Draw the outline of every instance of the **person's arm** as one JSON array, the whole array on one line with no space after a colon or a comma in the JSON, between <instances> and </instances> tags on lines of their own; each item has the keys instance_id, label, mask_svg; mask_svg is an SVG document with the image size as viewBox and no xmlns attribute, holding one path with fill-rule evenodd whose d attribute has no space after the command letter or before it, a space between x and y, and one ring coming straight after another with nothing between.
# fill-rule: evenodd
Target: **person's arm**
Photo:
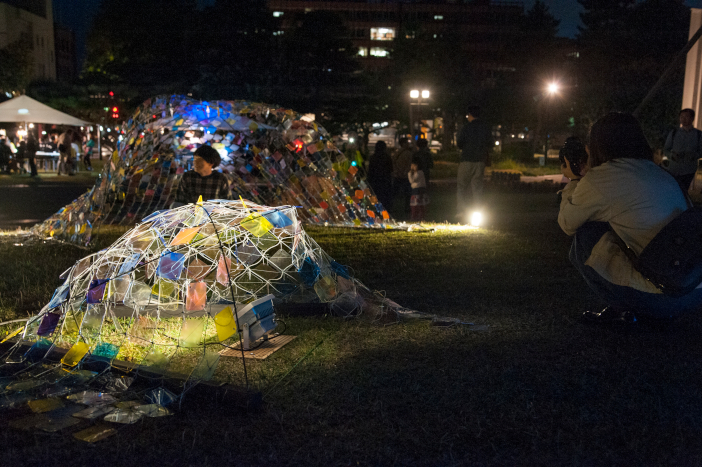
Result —
<instances>
[{"instance_id":1,"label":"person's arm","mask_svg":"<svg viewBox=\"0 0 702 467\"><path fill-rule=\"evenodd\" d=\"M465 126L459 130L456 143L458 148L462 150L465 143L465 137L464 132Z\"/></svg>"},{"instance_id":2,"label":"person's arm","mask_svg":"<svg viewBox=\"0 0 702 467\"><path fill-rule=\"evenodd\" d=\"M664 153L668 154L672 149L673 145L673 135L676 130L672 130L668 135L666 139L666 141L664 145Z\"/></svg>"},{"instance_id":3,"label":"person's arm","mask_svg":"<svg viewBox=\"0 0 702 467\"><path fill-rule=\"evenodd\" d=\"M574 179L562 190L562 199L558 218L558 222L563 231L568 235L574 235L579 227L589 221L608 221L607 215L609 210L609 205L606 201L586 178L581 179Z\"/></svg>"}]
</instances>

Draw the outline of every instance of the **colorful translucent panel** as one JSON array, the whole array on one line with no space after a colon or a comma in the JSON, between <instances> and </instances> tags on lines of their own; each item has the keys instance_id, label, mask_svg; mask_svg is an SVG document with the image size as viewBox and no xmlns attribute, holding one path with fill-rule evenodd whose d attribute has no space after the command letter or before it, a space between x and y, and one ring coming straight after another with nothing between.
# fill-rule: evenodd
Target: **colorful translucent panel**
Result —
<instances>
[{"instance_id":1,"label":"colorful translucent panel","mask_svg":"<svg viewBox=\"0 0 702 467\"><path fill-rule=\"evenodd\" d=\"M86 301L90 304L94 304L101 303L103 299L105 293L105 289L107 285L107 279L98 279L91 281L88 292Z\"/></svg>"},{"instance_id":2,"label":"colorful translucent panel","mask_svg":"<svg viewBox=\"0 0 702 467\"><path fill-rule=\"evenodd\" d=\"M62 303L68 298L69 291L71 286L67 283L56 289L52 298L48 305L48 308L51 309L58 307Z\"/></svg>"},{"instance_id":3,"label":"colorful translucent panel","mask_svg":"<svg viewBox=\"0 0 702 467\"><path fill-rule=\"evenodd\" d=\"M67 366L72 367L76 366L83 358L89 350L89 346L85 342L79 341L71 347L61 360L61 363Z\"/></svg>"},{"instance_id":4,"label":"colorful translucent panel","mask_svg":"<svg viewBox=\"0 0 702 467\"><path fill-rule=\"evenodd\" d=\"M194 228L189 228L181 230L171 242L171 246L181 245L190 243L195 237L200 229L200 227L192 227Z\"/></svg>"},{"instance_id":5,"label":"colorful translucent panel","mask_svg":"<svg viewBox=\"0 0 702 467\"><path fill-rule=\"evenodd\" d=\"M137 265L141 256L141 253L134 253L124 260L124 261L120 267L119 272L120 275L127 274L131 272Z\"/></svg>"},{"instance_id":6,"label":"colorful translucent panel","mask_svg":"<svg viewBox=\"0 0 702 467\"><path fill-rule=\"evenodd\" d=\"M228 306L215 315L214 320L219 341L221 342L226 340L235 334L237 330L236 320L233 313L231 306Z\"/></svg>"},{"instance_id":7,"label":"colorful translucent panel","mask_svg":"<svg viewBox=\"0 0 702 467\"><path fill-rule=\"evenodd\" d=\"M204 309L207 301L207 283L199 281L201 282L193 282L189 284L187 288L186 311L198 311Z\"/></svg>"},{"instance_id":8,"label":"colorful translucent panel","mask_svg":"<svg viewBox=\"0 0 702 467\"><path fill-rule=\"evenodd\" d=\"M36 332L38 336L47 336L53 333L60 319L61 314L57 313L46 313L42 319L38 329Z\"/></svg>"},{"instance_id":9,"label":"colorful translucent panel","mask_svg":"<svg viewBox=\"0 0 702 467\"><path fill-rule=\"evenodd\" d=\"M273 228L273 226L270 221L266 218L262 216L258 215L248 215L245 219L241 221L240 225L254 236L258 237L262 236Z\"/></svg>"},{"instance_id":10,"label":"colorful translucent panel","mask_svg":"<svg viewBox=\"0 0 702 467\"><path fill-rule=\"evenodd\" d=\"M183 347L196 347L202 345L205 322L204 320L197 318L188 318L183 321L183 324L181 330L179 344Z\"/></svg>"},{"instance_id":11,"label":"colorful translucent panel","mask_svg":"<svg viewBox=\"0 0 702 467\"><path fill-rule=\"evenodd\" d=\"M161 277L168 279L175 280L179 279L184 266L186 257L180 253L169 253L171 254L166 254L160 258L156 274Z\"/></svg>"},{"instance_id":12,"label":"colorful translucent panel","mask_svg":"<svg viewBox=\"0 0 702 467\"><path fill-rule=\"evenodd\" d=\"M275 211L270 211L263 214L264 217L276 228L284 228L288 226L292 225L292 220L281 211L279 210L273 210Z\"/></svg>"},{"instance_id":13,"label":"colorful translucent panel","mask_svg":"<svg viewBox=\"0 0 702 467\"><path fill-rule=\"evenodd\" d=\"M186 267L186 277L193 280L200 280L204 278L212 268L212 265L205 262L197 258L195 258L188 263Z\"/></svg>"},{"instance_id":14,"label":"colorful translucent panel","mask_svg":"<svg viewBox=\"0 0 702 467\"><path fill-rule=\"evenodd\" d=\"M113 344L105 342L100 342L95 348L92 353L92 357L99 357L111 360L115 358L119 352L119 347Z\"/></svg>"},{"instance_id":15,"label":"colorful translucent panel","mask_svg":"<svg viewBox=\"0 0 702 467\"><path fill-rule=\"evenodd\" d=\"M217 269L216 278L217 282L223 285L229 285L229 277L232 272L232 263L231 259L224 256L220 256Z\"/></svg>"},{"instance_id":16,"label":"colorful translucent panel","mask_svg":"<svg viewBox=\"0 0 702 467\"><path fill-rule=\"evenodd\" d=\"M152 349L144 358L141 363L141 366L147 368L151 371L160 372L164 372L168 366L169 358L166 354L162 352L157 349Z\"/></svg>"}]
</instances>

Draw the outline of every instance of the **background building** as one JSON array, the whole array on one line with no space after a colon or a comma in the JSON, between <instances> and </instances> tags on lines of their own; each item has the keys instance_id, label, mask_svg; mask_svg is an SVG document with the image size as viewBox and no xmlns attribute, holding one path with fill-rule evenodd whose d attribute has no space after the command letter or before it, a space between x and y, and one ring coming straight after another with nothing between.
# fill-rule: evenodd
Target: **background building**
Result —
<instances>
[{"instance_id":1,"label":"background building","mask_svg":"<svg viewBox=\"0 0 702 467\"><path fill-rule=\"evenodd\" d=\"M362 66L369 70L381 69L389 65L392 59L393 42L402 34L408 39L421 37L425 40L437 39L450 30L451 34L458 37L460 42L456 45L476 58L475 64L485 70L502 71L511 64L505 62L505 53L519 33L519 22L525 12L522 1L493 1L485 0L466 3L455 0L422 0L410 2L396 1L329 1L307 0L270 0L268 5L273 16L280 19L283 34L297 26L305 13L317 10L329 11L340 17L348 30L354 45L358 48Z\"/></svg>"},{"instance_id":2,"label":"background building","mask_svg":"<svg viewBox=\"0 0 702 467\"><path fill-rule=\"evenodd\" d=\"M26 42L32 55L32 80L56 80L56 63L54 41L54 26L51 0L1 0L0 5L0 48L6 48L22 41Z\"/></svg>"},{"instance_id":3,"label":"background building","mask_svg":"<svg viewBox=\"0 0 702 467\"><path fill-rule=\"evenodd\" d=\"M54 23L55 41L56 69L56 78L60 81L71 81L77 77L77 63L76 40L74 31L69 28L58 23Z\"/></svg>"}]
</instances>

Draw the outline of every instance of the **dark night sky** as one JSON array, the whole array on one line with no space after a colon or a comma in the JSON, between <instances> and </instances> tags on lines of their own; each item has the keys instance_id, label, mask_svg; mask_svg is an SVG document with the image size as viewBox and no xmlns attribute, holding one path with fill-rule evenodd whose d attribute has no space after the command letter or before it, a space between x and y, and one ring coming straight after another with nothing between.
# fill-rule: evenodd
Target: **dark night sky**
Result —
<instances>
[{"instance_id":1,"label":"dark night sky","mask_svg":"<svg viewBox=\"0 0 702 467\"><path fill-rule=\"evenodd\" d=\"M84 58L85 50L85 43L91 19L96 12L101 0L53 0L55 18L57 22L64 24L73 29L76 34L77 48L79 63ZM559 35L566 37L575 37L580 20L578 14L582 9L576 0L544 0L550 11L556 18L561 20ZM702 0L686 0L686 5L697 8L702 8ZM535 0L524 0L525 10L531 8ZM202 4L211 4L215 0L198 0Z\"/></svg>"}]
</instances>

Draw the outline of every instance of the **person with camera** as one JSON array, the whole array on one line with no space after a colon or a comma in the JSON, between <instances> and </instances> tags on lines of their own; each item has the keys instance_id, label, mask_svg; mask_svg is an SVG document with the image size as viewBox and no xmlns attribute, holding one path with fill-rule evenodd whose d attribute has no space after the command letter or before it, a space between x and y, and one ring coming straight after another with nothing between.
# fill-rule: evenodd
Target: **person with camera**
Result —
<instances>
[{"instance_id":1,"label":"person with camera","mask_svg":"<svg viewBox=\"0 0 702 467\"><path fill-rule=\"evenodd\" d=\"M698 168L698 161L702 154L702 131L693 127L695 116L694 110L688 108L680 111L679 116L680 127L672 130L667 137L664 147L664 153L667 158L662 161L662 167L668 171L676 180L685 193L687 192Z\"/></svg>"},{"instance_id":2,"label":"person with camera","mask_svg":"<svg viewBox=\"0 0 702 467\"><path fill-rule=\"evenodd\" d=\"M569 160L565 157L562 167L563 174L571 180L564 189L558 219L559 225L565 233L573 237L570 253L570 260L589 286L608 306L601 311L587 311L582 315L585 322L609 324L614 323L631 323L643 317L653 320L669 320L682 313L702 309L702 288L693 283L692 290L678 296L667 294L639 271L634 257L639 257L653 239L660 240L658 233L688 209L688 203L676 180L653 162L653 153L637 120L631 114L611 113L596 122L590 131L588 169L573 171Z\"/></svg>"}]
</instances>

